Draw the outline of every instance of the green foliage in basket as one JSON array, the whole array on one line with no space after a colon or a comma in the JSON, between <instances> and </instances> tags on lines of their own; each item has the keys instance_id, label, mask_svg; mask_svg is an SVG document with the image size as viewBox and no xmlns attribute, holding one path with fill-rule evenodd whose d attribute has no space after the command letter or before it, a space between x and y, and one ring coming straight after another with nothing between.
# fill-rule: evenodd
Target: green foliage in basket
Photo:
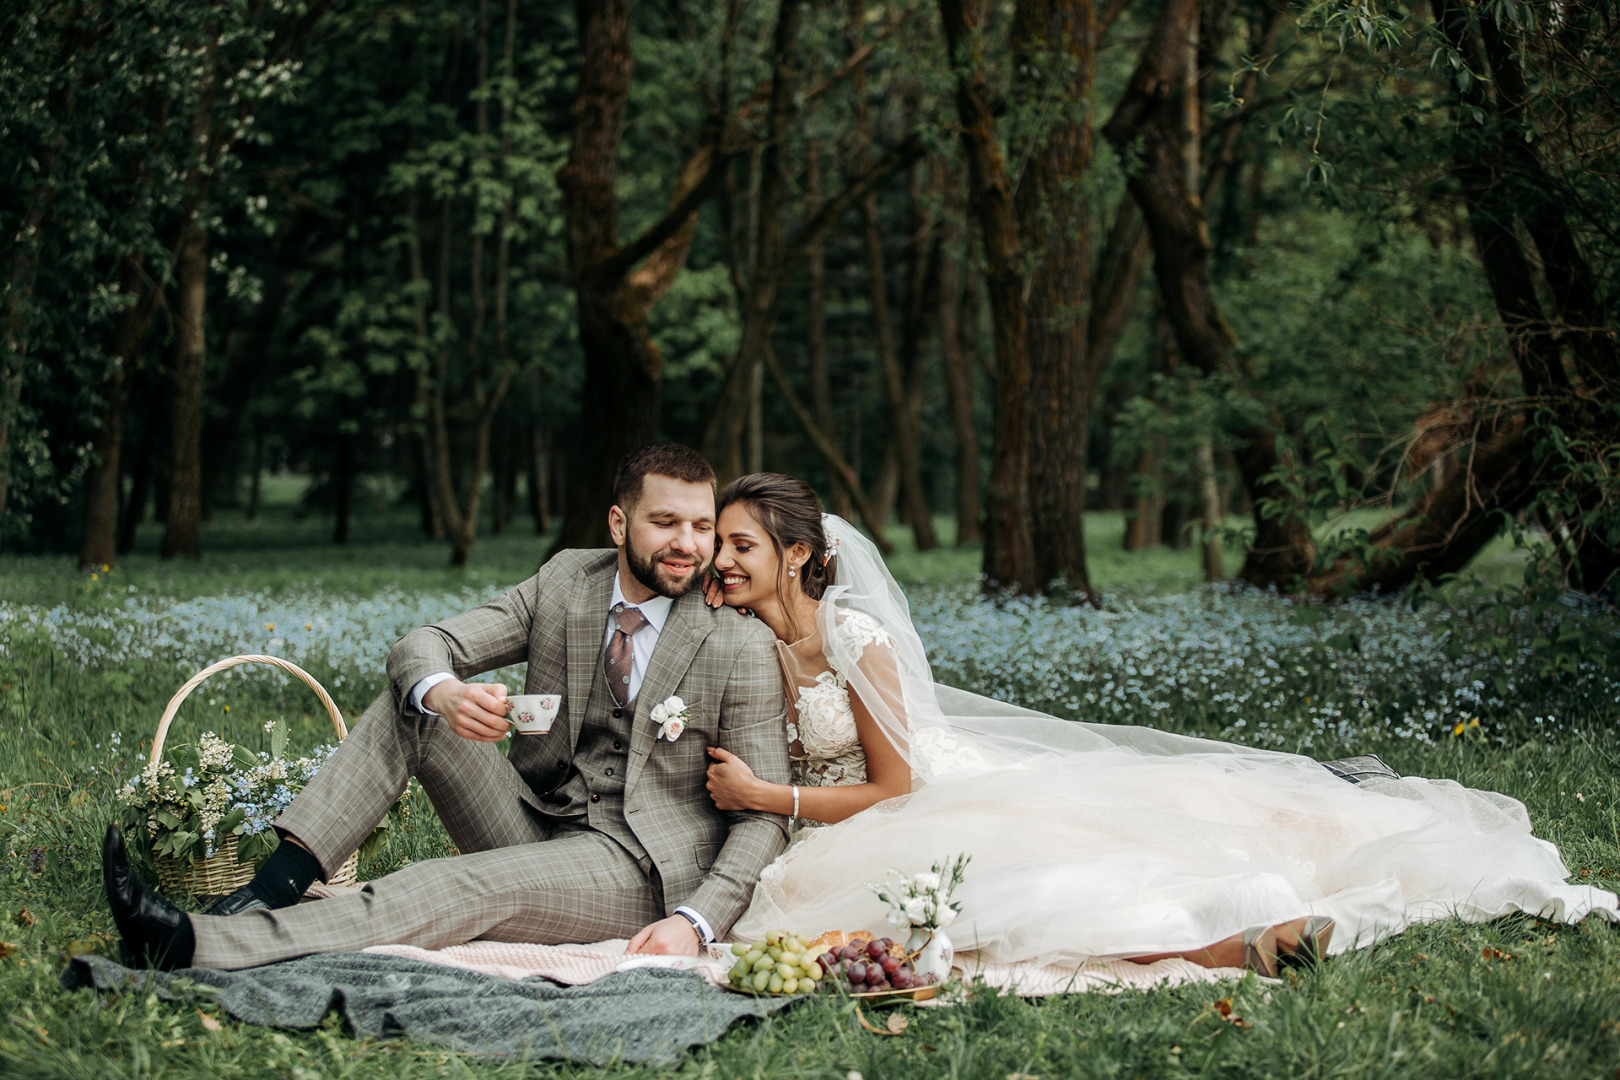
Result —
<instances>
[{"instance_id":1,"label":"green foliage in basket","mask_svg":"<svg viewBox=\"0 0 1620 1080\"><path fill-rule=\"evenodd\" d=\"M160 760L154 760L119 791L124 830L151 856L170 858L188 863L212 857L231 835L238 837L237 860L257 863L274 850L279 838L270 826L337 748L326 743L295 759L286 758L287 728L284 720L266 722L270 750L257 752L226 742L213 732L205 732L196 744L177 744ZM390 820L405 813L404 796L361 846L361 857L368 857L383 840Z\"/></svg>"}]
</instances>

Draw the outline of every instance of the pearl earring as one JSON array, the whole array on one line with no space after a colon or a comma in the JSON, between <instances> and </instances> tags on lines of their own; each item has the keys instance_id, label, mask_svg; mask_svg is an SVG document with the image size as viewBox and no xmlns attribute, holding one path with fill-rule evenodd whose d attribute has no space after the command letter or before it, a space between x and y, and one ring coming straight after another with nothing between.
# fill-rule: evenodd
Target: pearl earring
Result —
<instances>
[{"instance_id":1,"label":"pearl earring","mask_svg":"<svg viewBox=\"0 0 1620 1080\"><path fill-rule=\"evenodd\" d=\"M789 577L796 577L796 570L790 568L789 573Z\"/></svg>"}]
</instances>

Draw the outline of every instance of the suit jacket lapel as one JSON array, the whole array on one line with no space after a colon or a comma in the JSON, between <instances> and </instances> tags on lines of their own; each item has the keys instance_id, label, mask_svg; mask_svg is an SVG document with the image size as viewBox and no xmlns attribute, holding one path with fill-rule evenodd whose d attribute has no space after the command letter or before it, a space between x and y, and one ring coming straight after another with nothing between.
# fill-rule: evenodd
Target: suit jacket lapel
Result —
<instances>
[{"instance_id":1,"label":"suit jacket lapel","mask_svg":"<svg viewBox=\"0 0 1620 1080\"><path fill-rule=\"evenodd\" d=\"M650 719L651 708L673 694L692 662L710 627L703 625L707 615L700 592L693 592L677 600L672 607L637 695L631 735L631 752L626 775L626 790L632 789L638 779L642 764L653 749L658 727ZM687 702L694 708L714 709L718 702Z\"/></svg>"},{"instance_id":2,"label":"suit jacket lapel","mask_svg":"<svg viewBox=\"0 0 1620 1080\"><path fill-rule=\"evenodd\" d=\"M567 744L571 749L576 745L604 643L616 564L609 564L606 568L586 575L580 587L579 602L569 606L566 628L567 684L568 693L567 722L569 726Z\"/></svg>"}]
</instances>

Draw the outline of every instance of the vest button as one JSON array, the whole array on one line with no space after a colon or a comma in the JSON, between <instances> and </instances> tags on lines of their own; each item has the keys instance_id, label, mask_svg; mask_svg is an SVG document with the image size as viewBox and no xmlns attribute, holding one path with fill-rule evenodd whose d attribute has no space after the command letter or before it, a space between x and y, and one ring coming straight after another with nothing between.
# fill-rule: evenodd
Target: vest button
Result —
<instances>
[{"instance_id":1,"label":"vest button","mask_svg":"<svg viewBox=\"0 0 1620 1080\"><path fill-rule=\"evenodd\" d=\"M566 769L567 765L566 761L559 760L557 763L557 769Z\"/></svg>"},{"instance_id":2,"label":"vest button","mask_svg":"<svg viewBox=\"0 0 1620 1080\"><path fill-rule=\"evenodd\" d=\"M618 750L622 749L622 741L616 740L612 743L613 749Z\"/></svg>"},{"instance_id":3,"label":"vest button","mask_svg":"<svg viewBox=\"0 0 1620 1080\"><path fill-rule=\"evenodd\" d=\"M621 707L617 707L612 710L611 715L613 719L622 719L624 715L624 709Z\"/></svg>"},{"instance_id":4,"label":"vest button","mask_svg":"<svg viewBox=\"0 0 1620 1080\"><path fill-rule=\"evenodd\" d=\"M600 801L600 794L591 794L590 801L594 803Z\"/></svg>"},{"instance_id":5,"label":"vest button","mask_svg":"<svg viewBox=\"0 0 1620 1080\"><path fill-rule=\"evenodd\" d=\"M614 769L610 767L605 770L605 775L610 776L614 774Z\"/></svg>"}]
</instances>

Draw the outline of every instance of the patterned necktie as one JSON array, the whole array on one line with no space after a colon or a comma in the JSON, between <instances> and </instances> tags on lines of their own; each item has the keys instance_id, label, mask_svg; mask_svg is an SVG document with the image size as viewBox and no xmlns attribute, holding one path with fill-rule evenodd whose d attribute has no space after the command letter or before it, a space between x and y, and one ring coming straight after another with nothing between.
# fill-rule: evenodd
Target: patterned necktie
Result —
<instances>
[{"instance_id":1,"label":"patterned necktie","mask_svg":"<svg viewBox=\"0 0 1620 1080\"><path fill-rule=\"evenodd\" d=\"M605 655L607 679L615 701L621 706L627 704L633 663L633 653L631 638L641 627L648 625L647 619L637 607L627 605L621 602L610 610L616 625L606 647Z\"/></svg>"}]
</instances>

